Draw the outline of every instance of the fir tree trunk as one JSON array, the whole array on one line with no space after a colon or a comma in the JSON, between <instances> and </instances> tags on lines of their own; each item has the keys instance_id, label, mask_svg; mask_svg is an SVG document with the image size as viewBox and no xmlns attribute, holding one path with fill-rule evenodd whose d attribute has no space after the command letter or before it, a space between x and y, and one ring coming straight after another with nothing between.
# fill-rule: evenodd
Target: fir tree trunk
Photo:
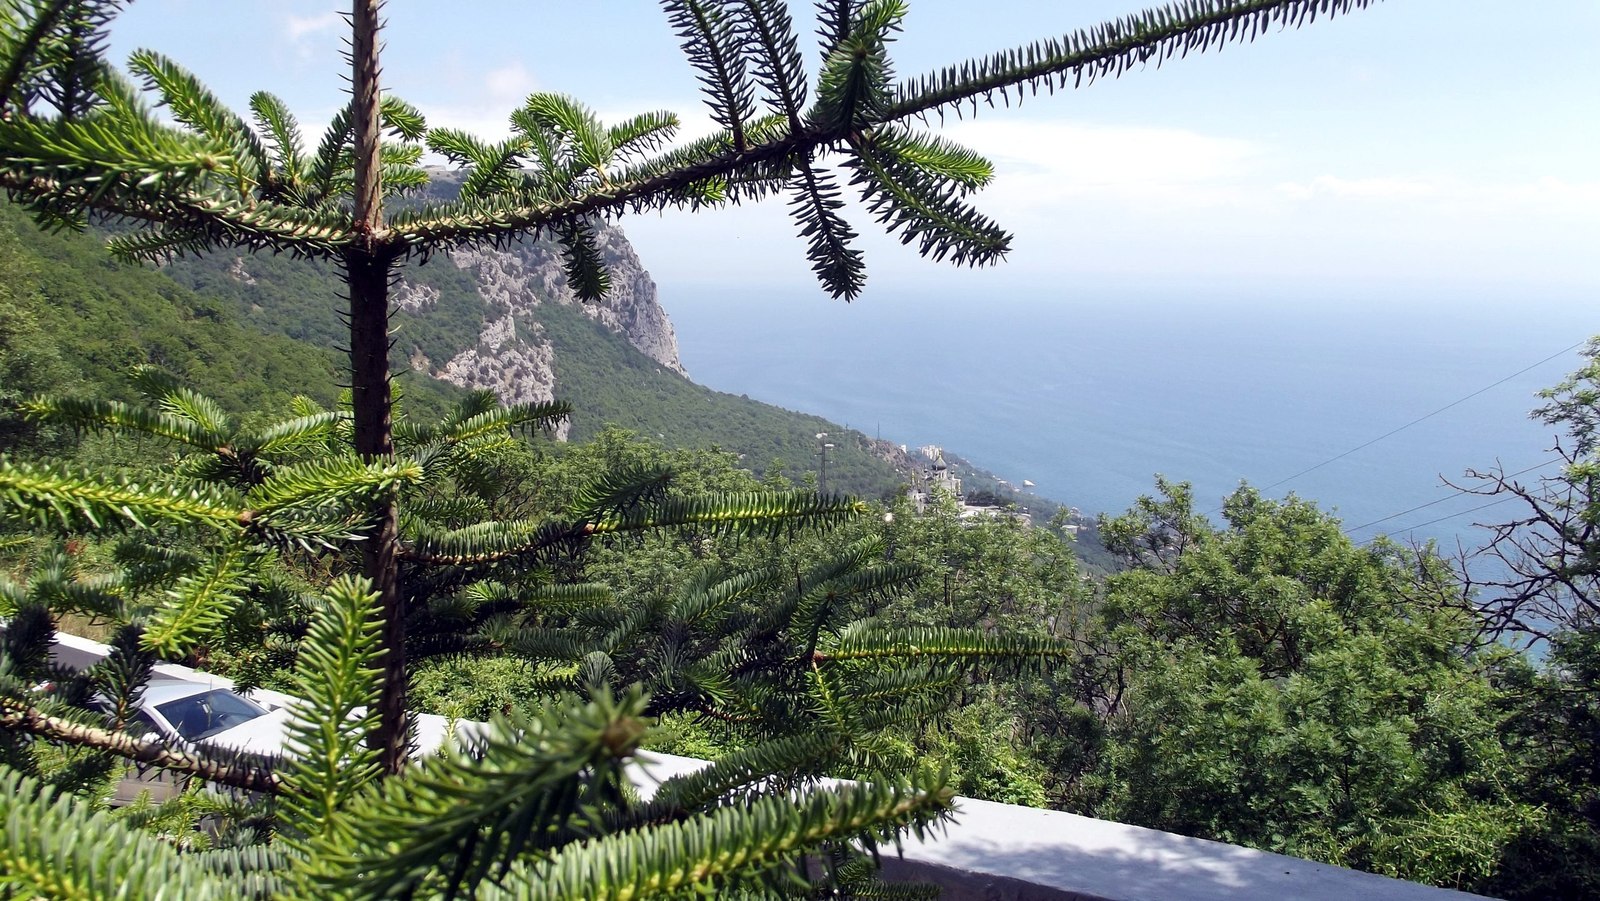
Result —
<instances>
[{"instance_id":1,"label":"fir tree trunk","mask_svg":"<svg viewBox=\"0 0 1600 901\"><path fill-rule=\"evenodd\" d=\"M380 149L379 20L380 0L355 0L353 7L352 78L355 157L355 228L363 239L344 256L350 303L351 377L355 451L367 460L393 455L389 353L388 304L389 272L393 256L384 248ZM398 772L406 762L408 743L406 696L405 612L398 577L398 512L392 496L376 507L362 546L364 574L378 594L383 621L381 667L383 671L377 726L368 740L388 772Z\"/></svg>"},{"instance_id":2,"label":"fir tree trunk","mask_svg":"<svg viewBox=\"0 0 1600 901\"><path fill-rule=\"evenodd\" d=\"M355 449L365 460L393 455L389 359L388 302L389 265L386 261L352 255L345 260L351 305L351 369ZM392 496L378 505L362 542L363 572L379 597L379 607L383 620L381 665L383 672L378 710L378 725L370 739L388 771L397 773L406 761L408 738L406 700L405 612L398 577L398 514Z\"/></svg>"}]
</instances>

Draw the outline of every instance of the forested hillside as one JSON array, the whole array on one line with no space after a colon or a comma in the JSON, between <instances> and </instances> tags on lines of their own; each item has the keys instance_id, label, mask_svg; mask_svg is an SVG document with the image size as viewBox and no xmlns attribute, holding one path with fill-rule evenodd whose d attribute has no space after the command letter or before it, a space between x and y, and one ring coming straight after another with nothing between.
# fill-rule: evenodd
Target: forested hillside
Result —
<instances>
[{"instance_id":1,"label":"forested hillside","mask_svg":"<svg viewBox=\"0 0 1600 901\"><path fill-rule=\"evenodd\" d=\"M7 375L0 390L10 397L74 388L108 398L128 396L127 371L136 363L158 363L235 412L280 406L297 393L331 404L342 381L337 286L323 265L268 256L190 259L159 270L112 262L98 236L41 233L13 207L0 206L0 267L4 267L0 351ZM582 440L614 424L674 445L720 447L744 455L744 465L761 474L779 460L784 473L797 479L817 468L815 433L829 431L838 447L829 456L829 489L875 497L891 493L905 478L868 439L822 419L703 388L650 359L575 310L554 303L541 306L541 324L557 349L557 396L574 404L572 436ZM401 340L438 359L476 342L485 311L469 274L439 261L416 270L418 283L439 287L441 300L423 315L398 314ZM403 370L401 376L408 407L420 416L436 413L462 392L451 384Z\"/></svg>"},{"instance_id":2,"label":"forested hillside","mask_svg":"<svg viewBox=\"0 0 1600 901\"><path fill-rule=\"evenodd\" d=\"M341 381L339 348L344 339L336 274L328 264L268 255L222 255L180 259L160 268L125 265L109 259L99 236L39 232L17 209L0 204L0 264L8 267L8 301L18 312L7 320L4 353L36 359L5 381L12 397L78 383L88 393L123 398L129 389L122 375L135 363L158 363L236 412L279 404L298 393L331 403ZM894 446L820 418L703 387L646 355L571 304L545 302L517 322L523 330L536 331L553 349L553 396L574 405L569 434L580 441L614 425L675 446L716 447L731 451L758 477L771 471L799 481L819 470L817 433L829 433L828 489L873 498L891 496L920 464ZM408 282L431 293L426 309L396 309L397 343L415 365L400 372L409 407L419 415L435 415L460 392L455 385L426 375L424 361L444 361L475 345L492 311L471 271L438 259L407 271ZM998 481L977 465L959 460L970 487L998 490ZM1017 496L1044 521L1058 508L1046 498ZM64 370L52 371L44 361L58 359Z\"/></svg>"},{"instance_id":3,"label":"forested hillside","mask_svg":"<svg viewBox=\"0 0 1600 901\"><path fill-rule=\"evenodd\" d=\"M95 396L126 398L131 394L127 375L135 364L155 363L237 412L282 406L297 393L331 404L339 392L341 358L332 344L302 341L254 329L227 300L179 285L158 270L120 264L107 257L102 239L93 236L42 232L14 207L0 203L0 368L0 396L21 397L34 393L76 391ZM403 385L419 415L436 414L461 392L448 384L403 375Z\"/></svg>"},{"instance_id":4,"label":"forested hillside","mask_svg":"<svg viewBox=\"0 0 1600 901\"><path fill-rule=\"evenodd\" d=\"M895 450L816 416L788 411L745 398L707 389L649 357L572 305L545 298L529 313L512 316L519 331L538 335L553 348L553 396L572 404L571 437L582 440L612 424L677 446L718 447L743 455L744 465L761 475L776 461L783 473L796 478L818 469L818 432L829 432L836 447L829 455L829 489L870 497L885 496L907 481L902 468L888 459ZM343 341L337 280L331 266L269 256L218 255L175 261L163 273L253 328L331 348ZM478 343L485 324L501 316L480 293L477 275L442 255L406 271L407 285L427 291L430 300L424 309L397 308L397 355L421 369L435 369Z\"/></svg>"}]
</instances>

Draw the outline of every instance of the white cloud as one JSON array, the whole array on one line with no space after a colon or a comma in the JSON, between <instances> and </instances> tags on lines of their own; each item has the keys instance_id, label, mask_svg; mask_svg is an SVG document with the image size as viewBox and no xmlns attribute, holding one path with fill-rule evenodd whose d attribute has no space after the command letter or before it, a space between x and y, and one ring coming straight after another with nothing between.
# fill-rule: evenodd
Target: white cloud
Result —
<instances>
[{"instance_id":1,"label":"white cloud","mask_svg":"<svg viewBox=\"0 0 1600 901\"><path fill-rule=\"evenodd\" d=\"M470 70L454 73L450 80L458 83L450 95L471 97L471 102L435 105L424 102L419 104L431 127L444 127L462 130L487 140L500 140L510 135L509 115L531 93L539 89L538 79L518 60L486 71ZM402 96L413 96L423 92L402 90Z\"/></svg>"},{"instance_id":2,"label":"white cloud","mask_svg":"<svg viewBox=\"0 0 1600 901\"><path fill-rule=\"evenodd\" d=\"M333 12L309 16L300 16L291 14L286 17L285 26L288 36L292 41L299 42L307 38L344 26L345 20L341 14Z\"/></svg>"},{"instance_id":3,"label":"white cloud","mask_svg":"<svg viewBox=\"0 0 1600 901\"><path fill-rule=\"evenodd\" d=\"M1526 180L1471 181L1452 176L1348 178L1325 174L1302 180L1281 182L1273 186L1278 195L1295 205L1343 203L1373 208L1390 207L1416 213L1423 211L1448 212L1475 218L1510 218L1561 215L1594 222L1600 206L1600 181L1574 181L1547 176Z\"/></svg>"},{"instance_id":4,"label":"white cloud","mask_svg":"<svg viewBox=\"0 0 1600 901\"><path fill-rule=\"evenodd\" d=\"M994 160L997 179L973 201L1017 236L1009 267L1016 275L1075 272L1214 275L1331 276L1353 271L1432 278L1477 277L1512 278L1537 271L1556 279L1593 281L1600 271L1585 261L1600 233L1600 181L1555 178L1506 170L1473 173L1384 171L1381 155L1351 171L1330 172L1303 147L1178 129L1045 119L954 123L942 133Z\"/></svg>"},{"instance_id":5,"label":"white cloud","mask_svg":"<svg viewBox=\"0 0 1600 901\"><path fill-rule=\"evenodd\" d=\"M321 14L304 16L289 14L284 18L284 31L287 36L290 50L303 64L313 59L321 48L325 47L327 38L344 32L347 27L346 18L335 11Z\"/></svg>"},{"instance_id":6,"label":"white cloud","mask_svg":"<svg viewBox=\"0 0 1600 901\"><path fill-rule=\"evenodd\" d=\"M1082 276L1119 279L1257 280L1415 279L1432 285L1481 279L1541 279L1553 284L1595 283L1600 269L1587 262L1600 235L1600 181L1504 169L1475 172L1420 171L1376 153L1360 161L1332 161L1292 142L1249 140L1186 129L1048 119L949 123L940 133L994 160L996 181L972 200L1016 236L1009 262L995 275L961 273L926 262L852 209L876 284L936 283L979 291L1000 279L1051 284ZM709 270L765 284L808 278L803 251L781 200L739 210L633 219L626 224L662 285L701 281ZM481 106L426 109L431 124L465 128L491 139L506 134L505 115L534 84L518 66L476 76L485 87ZM701 108L677 106L688 115L679 135L688 140L713 128ZM606 123L668 104L641 103L596 111Z\"/></svg>"},{"instance_id":7,"label":"white cloud","mask_svg":"<svg viewBox=\"0 0 1600 901\"><path fill-rule=\"evenodd\" d=\"M989 157L996 165L997 177L993 192L1003 194L1006 201L1036 208L1056 205L1062 200L1087 194L1135 194L1146 197L1183 195L1246 175L1267 149L1255 142L1172 128L1096 124L1062 120L1008 121L985 120L956 123L945 129L944 135Z\"/></svg>"},{"instance_id":8,"label":"white cloud","mask_svg":"<svg viewBox=\"0 0 1600 901\"><path fill-rule=\"evenodd\" d=\"M519 60L489 71L484 77L484 104L496 108L504 107L508 110L517 105L529 94L533 92L537 83L533 76Z\"/></svg>"},{"instance_id":9,"label":"white cloud","mask_svg":"<svg viewBox=\"0 0 1600 901\"><path fill-rule=\"evenodd\" d=\"M1419 179L1397 178L1345 178L1329 175L1319 175L1307 181L1279 183L1276 188L1281 194L1293 200L1307 200L1322 196L1374 199L1416 198L1437 195L1440 190L1439 184Z\"/></svg>"}]
</instances>

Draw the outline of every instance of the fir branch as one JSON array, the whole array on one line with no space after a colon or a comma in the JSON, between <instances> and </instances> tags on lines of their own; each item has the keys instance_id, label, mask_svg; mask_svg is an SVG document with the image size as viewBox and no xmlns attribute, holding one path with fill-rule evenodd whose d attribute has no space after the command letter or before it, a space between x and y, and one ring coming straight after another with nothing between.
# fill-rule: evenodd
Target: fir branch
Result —
<instances>
[{"instance_id":1,"label":"fir branch","mask_svg":"<svg viewBox=\"0 0 1600 901\"><path fill-rule=\"evenodd\" d=\"M485 143L465 132L453 129L437 128L428 132L427 141L429 149L444 156L450 163L469 169L458 195L460 199L470 201L500 193L515 184L514 174L518 168L521 156L528 148L528 138L514 137L493 145Z\"/></svg>"},{"instance_id":2,"label":"fir branch","mask_svg":"<svg viewBox=\"0 0 1600 901\"><path fill-rule=\"evenodd\" d=\"M258 136L240 117L229 109L192 74L164 55L150 50L137 50L129 57L130 70L144 78L149 89L159 91L176 119L213 142L229 148L236 163L233 169L240 194L248 194L270 169L269 157Z\"/></svg>"},{"instance_id":3,"label":"fir branch","mask_svg":"<svg viewBox=\"0 0 1600 901\"><path fill-rule=\"evenodd\" d=\"M650 803L628 818L635 822L650 822L705 809L721 802L748 799L744 792L765 788L775 774L821 772L841 746L840 736L829 732L814 732L806 735L788 736L759 743L720 757L708 767L664 780L658 787Z\"/></svg>"},{"instance_id":4,"label":"fir branch","mask_svg":"<svg viewBox=\"0 0 1600 901\"><path fill-rule=\"evenodd\" d=\"M415 461L396 459L365 462L352 455L310 461L276 468L260 485L251 490L247 499L255 513L270 516L286 512L328 508L351 508L364 501L394 490L400 485L416 481L422 476L422 468Z\"/></svg>"},{"instance_id":5,"label":"fir branch","mask_svg":"<svg viewBox=\"0 0 1600 901\"><path fill-rule=\"evenodd\" d=\"M802 525L827 525L866 513L870 509L865 503L847 498L821 496L810 492L789 492L737 493L710 494L687 498L669 498L658 504L646 506L627 514L607 517L586 525L586 534L613 534L649 529L700 526L733 534L780 535L786 530Z\"/></svg>"},{"instance_id":6,"label":"fir branch","mask_svg":"<svg viewBox=\"0 0 1600 901\"><path fill-rule=\"evenodd\" d=\"M233 166L235 161L227 146L108 113L100 113L83 119L44 121L23 117L0 121L0 173L8 190L19 196L75 202L84 207L154 207L166 204L170 195L180 194L215 171Z\"/></svg>"},{"instance_id":7,"label":"fir branch","mask_svg":"<svg viewBox=\"0 0 1600 901\"><path fill-rule=\"evenodd\" d=\"M488 398L494 402L492 407L460 417L453 416L431 434L429 440L445 444L457 444L487 436L527 427L554 428L571 415L572 405L561 401L537 402L501 405L490 391Z\"/></svg>"},{"instance_id":8,"label":"fir branch","mask_svg":"<svg viewBox=\"0 0 1600 901\"><path fill-rule=\"evenodd\" d=\"M629 899L692 892L707 893L748 885L832 841L846 841L864 835L885 839L906 829L921 837L949 814L953 793L943 786L943 778L922 773L907 783L883 783L814 790L797 799L765 796L738 807L727 807L646 831L608 836L562 848L546 860L512 872L506 886L514 896L539 901L577 901L581 899Z\"/></svg>"},{"instance_id":9,"label":"fir branch","mask_svg":"<svg viewBox=\"0 0 1600 901\"><path fill-rule=\"evenodd\" d=\"M1026 87L1034 92L1081 84L1103 77L1114 77L1153 60L1158 66L1167 59L1221 47L1240 38L1250 40L1274 27L1299 27L1321 15L1330 17L1370 6L1378 0L1191 0L1182 4L1147 11L1064 36L997 53L976 62L963 63L901 83L883 112L884 121L899 120L962 103L976 105L975 99Z\"/></svg>"},{"instance_id":10,"label":"fir branch","mask_svg":"<svg viewBox=\"0 0 1600 901\"><path fill-rule=\"evenodd\" d=\"M155 610L143 634L144 646L170 659L181 657L225 620L238 604L248 576L259 562L246 541L235 539L194 572L184 573L167 593L167 600Z\"/></svg>"},{"instance_id":11,"label":"fir branch","mask_svg":"<svg viewBox=\"0 0 1600 901\"><path fill-rule=\"evenodd\" d=\"M178 386L161 398L160 405L164 412L188 421L220 438L232 432L232 424L226 413L216 401L185 386Z\"/></svg>"},{"instance_id":12,"label":"fir branch","mask_svg":"<svg viewBox=\"0 0 1600 901\"><path fill-rule=\"evenodd\" d=\"M0 697L0 728L19 731L45 739L104 751L135 762L153 765L232 787L270 794L279 791L280 778L258 760L253 765L243 760L216 760L176 750L159 741L145 741L123 733L87 725L47 713L12 698Z\"/></svg>"},{"instance_id":13,"label":"fir branch","mask_svg":"<svg viewBox=\"0 0 1600 901\"><path fill-rule=\"evenodd\" d=\"M709 579L713 571L707 570L698 578L692 577L686 580L670 610L673 619L688 624L694 624L705 618L715 619L730 605L751 593L771 588L780 583L787 576L779 566L768 566L743 571L726 578Z\"/></svg>"},{"instance_id":14,"label":"fir branch","mask_svg":"<svg viewBox=\"0 0 1600 901\"><path fill-rule=\"evenodd\" d=\"M235 437L234 444L239 451L260 454L276 453L299 448L309 443L320 441L326 438L336 424L351 421L351 414L345 411L326 411L297 417L277 423L260 430L245 433Z\"/></svg>"},{"instance_id":15,"label":"fir branch","mask_svg":"<svg viewBox=\"0 0 1600 901\"><path fill-rule=\"evenodd\" d=\"M41 48L69 7L73 5L73 0L53 0L39 8L26 30L14 37L8 34L0 45L6 67L0 73L0 112L9 117L19 111L26 112L26 99L17 97L18 90L29 68L38 63ZM13 10L6 11L15 15Z\"/></svg>"},{"instance_id":16,"label":"fir branch","mask_svg":"<svg viewBox=\"0 0 1600 901\"><path fill-rule=\"evenodd\" d=\"M802 132L802 114L806 102L807 84L788 9L783 0L730 0L743 14L736 19L735 27L744 44L743 55L751 61L754 79L769 94L769 103L774 111L786 117L792 133Z\"/></svg>"},{"instance_id":17,"label":"fir branch","mask_svg":"<svg viewBox=\"0 0 1600 901\"><path fill-rule=\"evenodd\" d=\"M348 104L336 114L325 132L316 152L311 161L307 180L314 200L324 199L333 193L333 183L339 172L341 162L349 163L345 154L353 135L352 109Z\"/></svg>"},{"instance_id":18,"label":"fir branch","mask_svg":"<svg viewBox=\"0 0 1600 901\"><path fill-rule=\"evenodd\" d=\"M834 663L874 659L905 659L938 658L952 660L980 658L1011 659L1055 657L1068 658L1075 656L1077 651L1069 644L1049 637L1014 635L994 635L974 630L929 628L873 629L847 631L831 646L813 652L812 659L820 663Z\"/></svg>"},{"instance_id":19,"label":"fir branch","mask_svg":"<svg viewBox=\"0 0 1600 901\"><path fill-rule=\"evenodd\" d=\"M611 160L613 148L593 111L568 96L552 93L536 93L528 97L522 108L532 122L561 136L573 163L604 178L604 170Z\"/></svg>"},{"instance_id":20,"label":"fir branch","mask_svg":"<svg viewBox=\"0 0 1600 901\"><path fill-rule=\"evenodd\" d=\"M831 55L850 34L852 23L856 21L864 0L815 0L817 31L821 53L824 59Z\"/></svg>"},{"instance_id":21,"label":"fir branch","mask_svg":"<svg viewBox=\"0 0 1600 901\"><path fill-rule=\"evenodd\" d=\"M336 210L294 208L272 203L252 203L185 190L186 183L216 167L216 158L206 156L177 158L167 167L144 157L123 161L94 158L80 165L63 163L51 152L42 160L0 155L0 187L25 204L31 213L69 220L93 210L128 221L161 223L193 233L206 250L226 246L273 250L311 257L331 257L352 240L348 225ZM38 176L37 171L61 170L63 179ZM0 147L7 146L7 124L0 121Z\"/></svg>"},{"instance_id":22,"label":"fir branch","mask_svg":"<svg viewBox=\"0 0 1600 901\"><path fill-rule=\"evenodd\" d=\"M838 187L830 175L808 162L799 166L792 183L794 195L790 202L791 214L799 227L800 236L808 240L808 255L814 272L825 289L833 296L849 301L857 297L864 286L865 274L862 253L849 245L858 236L838 213L844 204Z\"/></svg>"},{"instance_id":23,"label":"fir branch","mask_svg":"<svg viewBox=\"0 0 1600 901\"><path fill-rule=\"evenodd\" d=\"M611 284L609 273L595 237L592 225L586 222L571 222L556 225L555 232L563 251L564 270L569 286L581 301L600 301L610 292Z\"/></svg>"},{"instance_id":24,"label":"fir branch","mask_svg":"<svg viewBox=\"0 0 1600 901\"><path fill-rule=\"evenodd\" d=\"M11 461L0 457L0 508L8 507L42 526L57 525L70 530L97 531L126 524L144 527L148 522L165 521L203 525L226 531L236 530L245 516L245 508L228 495L210 487L147 485L121 475L97 475L64 466Z\"/></svg>"},{"instance_id":25,"label":"fir branch","mask_svg":"<svg viewBox=\"0 0 1600 901\"><path fill-rule=\"evenodd\" d=\"M36 397L18 404L18 409L26 418L65 424L84 429L136 432L168 439L208 451L214 452L226 445L226 436L194 420L167 412L158 412L116 401L95 399Z\"/></svg>"},{"instance_id":26,"label":"fir branch","mask_svg":"<svg viewBox=\"0 0 1600 901\"><path fill-rule=\"evenodd\" d=\"M193 864L167 843L28 776L0 766L0 878L9 893L38 898L113 898L155 901L166 897L205 901L238 897L232 886L203 868Z\"/></svg>"},{"instance_id":27,"label":"fir branch","mask_svg":"<svg viewBox=\"0 0 1600 901\"><path fill-rule=\"evenodd\" d=\"M534 587L510 598L526 609L542 611L601 607L614 601L614 594L610 586L598 583L579 583L575 584L551 584Z\"/></svg>"},{"instance_id":28,"label":"fir branch","mask_svg":"<svg viewBox=\"0 0 1600 901\"><path fill-rule=\"evenodd\" d=\"M380 774L376 753L364 745L366 737L377 721L371 703L377 696L381 671L376 668L381 621L377 616L377 598L365 581L347 577L335 581L324 594L324 605L312 622L295 668L293 683L296 694L306 702L296 707L289 725L290 758L283 772L284 790L280 799L282 821L288 844L307 855L315 844L329 842L340 828L345 806L376 781Z\"/></svg>"},{"instance_id":29,"label":"fir branch","mask_svg":"<svg viewBox=\"0 0 1600 901\"><path fill-rule=\"evenodd\" d=\"M647 505L656 503L665 497L675 478L675 473L670 469L662 467L641 467L610 470L588 482L576 493L568 507L569 515L576 519L588 520L613 515L627 515Z\"/></svg>"},{"instance_id":30,"label":"fir branch","mask_svg":"<svg viewBox=\"0 0 1600 901\"><path fill-rule=\"evenodd\" d=\"M288 897L289 883L285 875L295 861L291 853L280 845L246 845L224 847L188 853L185 858L198 868L217 877L235 893L249 899L264 901Z\"/></svg>"},{"instance_id":31,"label":"fir branch","mask_svg":"<svg viewBox=\"0 0 1600 901\"><path fill-rule=\"evenodd\" d=\"M920 133L897 125L883 126L858 138L869 147L946 184L958 187L965 193L988 185L993 180L994 168L991 162L974 152L938 136Z\"/></svg>"},{"instance_id":32,"label":"fir branch","mask_svg":"<svg viewBox=\"0 0 1600 901\"><path fill-rule=\"evenodd\" d=\"M964 203L958 196L960 192L947 189L881 147L864 142L851 142L857 153L845 164L856 172L851 183L860 186L864 202L891 234L900 231L903 244L919 239L919 253L939 260L949 255L956 264L987 265L1000 261L1009 250L1010 236L996 224Z\"/></svg>"},{"instance_id":33,"label":"fir branch","mask_svg":"<svg viewBox=\"0 0 1600 901\"><path fill-rule=\"evenodd\" d=\"M380 120L384 129L404 141L413 142L424 140L428 130L425 118L418 108L391 94L386 94L380 100Z\"/></svg>"},{"instance_id":34,"label":"fir branch","mask_svg":"<svg viewBox=\"0 0 1600 901\"><path fill-rule=\"evenodd\" d=\"M213 243L204 232L191 229L159 226L153 228L111 237L106 242L107 251L117 259L131 263L154 263L160 265L185 256L196 256L213 248Z\"/></svg>"},{"instance_id":35,"label":"fir branch","mask_svg":"<svg viewBox=\"0 0 1600 901\"><path fill-rule=\"evenodd\" d=\"M299 124L285 102L269 92L261 91L252 95L249 104L258 127L270 140L275 167L268 166L263 172L260 180L264 190L270 194L277 190L299 191L306 168L304 142ZM281 186L271 183L275 181L281 182Z\"/></svg>"},{"instance_id":36,"label":"fir branch","mask_svg":"<svg viewBox=\"0 0 1600 901\"><path fill-rule=\"evenodd\" d=\"M707 97L713 121L730 134L733 148L740 150L746 149L745 122L753 117L755 86L750 80L744 58L738 46L739 35L735 27L736 20L716 0L662 0L670 23L682 42L681 47L693 67L700 71L698 78Z\"/></svg>"},{"instance_id":37,"label":"fir branch","mask_svg":"<svg viewBox=\"0 0 1600 901\"><path fill-rule=\"evenodd\" d=\"M356 848L359 858L344 882L376 897L409 896L423 889L449 897L470 894L492 873L503 875L514 861L529 851L550 851L593 832L598 809L622 803L622 761L632 754L643 731L643 698L635 694L618 701L604 695L586 704L570 696L537 718L501 720L492 725L489 736L465 752L450 750L384 782L380 794L355 800L347 809L350 838L339 843ZM449 862L440 879L440 861Z\"/></svg>"},{"instance_id":38,"label":"fir branch","mask_svg":"<svg viewBox=\"0 0 1600 901\"><path fill-rule=\"evenodd\" d=\"M854 132L867 128L877 119L887 98L893 70L885 49L906 13L904 0L870 0L852 20L847 32L826 56L818 79L817 100L808 117L812 127L830 131L847 130Z\"/></svg>"},{"instance_id":39,"label":"fir branch","mask_svg":"<svg viewBox=\"0 0 1600 901\"><path fill-rule=\"evenodd\" d=\"M653 111L636 115L606 129L606 139L612 149L613 159L625 159L637 157L659 150L671 140L680 124L677 115L667 111Z\"/></svg>"},{"instance_id":40,"label":"fir branch","mask_svg":"<svg viewBox=\"0 0 1600 901\"><path fill-rule=\"evenodd\" d=\"M491 564L518 557L547 557L572 558L589 542L593 530L584 523L514 520L481 522L455 530L436 530L424 524L417 524L400 551L402 557L415 563L431 566L459 566Z\"/></svg>"}]
</instances>

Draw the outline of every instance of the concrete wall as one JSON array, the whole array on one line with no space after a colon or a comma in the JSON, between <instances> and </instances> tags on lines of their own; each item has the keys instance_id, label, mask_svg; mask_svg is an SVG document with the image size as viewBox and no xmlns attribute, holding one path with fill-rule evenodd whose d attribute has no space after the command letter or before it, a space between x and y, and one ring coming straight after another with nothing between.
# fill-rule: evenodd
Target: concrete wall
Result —
<instances>
[{"instance_id":1,"label":"concrete wall","mask_svg":"<svg viewBox=\"0 0 1600 901\"><path fill-rule=\"evenodd\" d=\"M931 882L942 887L945 901L1380 901L1453 901L1477 896L1245 848L1060 812L958 797L956 821L926 841L907 839L899 856L884 848L886 876L895 881ZM647 798L661 780L705 766L705 761L653 753L640 754L636 781Z\"/></svg>"},{"instance_id":2,"label":"concrete wall","mask_svg":"<svg viewBox=\"0 0 1600 901\"><path fill-rule=\"evenodd\" d=\"M1449 901L1480 897L1289 857L1149 829L1058 812L959 798L955 822L924 842L908 838L898 858L885 848L885 874L893 881L933 882L943 888L946 901L1381 901ZM642 752L635 761L632 776L642 795L649 797L662 780L706 766L705 760ZM449 723L442 716L419 716L418 747L438 749L451 734L483 726L476 723ZM105 645L61 634L55 656L61 662L78 668L105 656ZM156 675L232 688L230 680L176 665L161 665ZM294 697L258 689L251 696L269 709L294 704Z\"/></svg>"}]
</instances>

